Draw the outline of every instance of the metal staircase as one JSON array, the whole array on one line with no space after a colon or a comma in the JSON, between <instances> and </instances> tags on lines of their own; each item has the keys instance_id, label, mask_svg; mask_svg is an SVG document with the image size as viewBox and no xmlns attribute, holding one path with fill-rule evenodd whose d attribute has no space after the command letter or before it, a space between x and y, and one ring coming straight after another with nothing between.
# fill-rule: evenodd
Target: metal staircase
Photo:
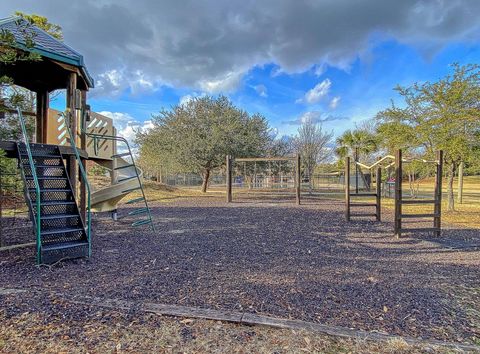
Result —
<instances>
[{"instance_id":1,"label":"metal staircase","mask_svg":"<svg viewBox=\"0 0 480 354\"><path fill-rule=\"evenodd\" d=\"M111 187L113 194L120 196L125 196L130 193L138 191L142 196L128 200L125 204L131 205L135 208L122 215L114 217L117 219L129 217L133 219L130 225L134 227L144 225L150 225L152 231L156 231L152 219L151 212L145 194L142 181L142 171L136 166L134 157L129 144L125 138L118 136L102 135L90 133L85 134L94 140L94 151L98 151L98 144L99 140L108 140L124 143L126 152L115 154L111 156L114 183Z\"/></svg>"},{"instance_id":2,"label":"metal staircase","mask_svg":"<svg viewBox=\"0 0 480 354\"><path fill-rule=\"evenodd\" d=\"M58 146L54 145L29 143L24 121L20 109L18 114L25 142L17 144L19 164L25 187L24 191L31 218L35 229L37 253L37 264L52 263L69 258L89 257L91 252L90 233L90 216L88 215L88 228L84 224L75 199L75 194L72 188L66 168ZM79 160L79 156L73 143L72 145ZM83 175L83 167L80 163L80 169Z\"/></svg>"}]
</instances>

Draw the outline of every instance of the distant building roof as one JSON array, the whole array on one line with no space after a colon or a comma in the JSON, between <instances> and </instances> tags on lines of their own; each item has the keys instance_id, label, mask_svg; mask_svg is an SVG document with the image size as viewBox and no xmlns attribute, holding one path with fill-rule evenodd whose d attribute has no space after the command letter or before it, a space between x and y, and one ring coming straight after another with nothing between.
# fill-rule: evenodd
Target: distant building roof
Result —
<instances>
[{"instance_id":1,"label":"distant building roof","mask_svg":"<svg viewBox=\"0 0 480 354\"><path fill-rule=\"evenodd\" d=\"M88 72L84 62L83 56L61 41L55 38L42 29L33 24L27 27L27 31L31 32L34 43L34 48L26 48L24 33L22 31L25 27L21 25L23 21L24 25L27 21L20 17L16 16L14 17L0 19L0 31L7 31L13 34L17 43L20 48L37 53L43 57L49 58L60 62L76 66L80 69L89 87L94 87L94 81Z\"/></svg>"}]
</instances>

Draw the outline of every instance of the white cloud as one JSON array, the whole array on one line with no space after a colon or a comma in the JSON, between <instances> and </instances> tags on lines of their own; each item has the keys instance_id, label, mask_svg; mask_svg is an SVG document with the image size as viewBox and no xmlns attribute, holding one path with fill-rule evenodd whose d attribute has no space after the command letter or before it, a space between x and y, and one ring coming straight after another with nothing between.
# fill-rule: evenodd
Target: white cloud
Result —
<instances>
[{"instance_id":1,"label":"white cloud","mask_svg":"<svg viewBox=\"0 0 480 354\"><path fill-rule=\"evenodd\" d=\"M334 97L332 100L331 100L329 104L329 108L333 110L336 109L341 99L341 97L339 96Z\"/></svg>"},{"instance_id":2,"label":"white cloud","mask_svg":"<svg viewBox=\"0 0 480 354\"><path fill-rule=\"evenodd\" d=\"M192 93L184 95L185 96L180 97L178 105L183 105L187 104L192 100L196 98L203 97L207 94L204 93L192 92Z\"/></svg>"},{"instance_id":3,"label":"white cloud","mask_svg":"<svg viewBox=\"0 0 480 354\"><path fill-rule=\"evenodd\" d=\"M232 71L216 79L212 80L201 80L199 83L200 88L204 91L210 93L226 93L235 91L239 86L243 77L244 73L243 71Z\"/></svg>"},{"instance_id":4,"label":"white cloud","mask_svg":"<svg viewBox=\"0 0 480 354\"><path fill-rule=\"evenodd\" d=\"M319 77L323 75L326 71L327 69L327 65L326 63L322 63L318 65L315 65L314 70L314 72L315 76Z\"/></svg>"},{"instance_id":5,"label":"white cloud","mask_svg":"<svg viewBox=\"0 0 480 354\"><path fill-rule=\"evenodd\" d=\"M271 75L299 73L314 69L319 76L325 65L347 70L355 60L370 52L379 41L394 40L402 44L413 45L424 54L431 54L451 43L478 42L480 1L474 0L407 0L399 1L369 0L303 1L277 0L274 7L271 1L179 1L125 0L77 1L52 0L46 1L17 0L0 2L0 12L6 15L18 10L28 13L39 13L62 26L66 43L84 55L88 67L97 82L96 95L111 95L126 91L155 90L162 85L214 92L236 90L244 74L259 65L274 64L275 68Z\"/></svg>"},{"instance_id":6,"label":"white cloud","mask_svg":"<svg viewBox=\"0 0 480 354\"><path fill-rule=\"evenodd\" d=\"M313 88L306 92L304 97L295 101L297 103L302 103L313 104L317 103L322 100L325 96L327 96L330 90L331 86L331 82L328 78L319 83Z\"/></svg>"},{"instance_id":7,"label":"white cloud","mask_svg":"<svg viewBox=\"0 0 480 354\"><path fill-rule=\"evenodd\" d=\"M268 97L268 92L266 86L262 84L254 86L254 88L258 95L265 98Z\"/></svg>"},{"instance_id":8,"label":"white cloud","mask_svg":"<svg viewBox=\"0 0 480 354\"><path fill-rule=\"evenodd\" d=\"M319 111L309 111L305 112L295 119L283 122L284 124L293 125L300 125L307 122L319 123L336 121L349 120L349 118L344 116L335 116L330 114L326 114Z\"/></svg>"},{"instance_id":9,"label":"white cloud","mask_svg":"<svg viewBox=\"0 0 480 354\"><path fill-rule=\"evenodd\" d=\"M186 95L185 95L181 97L180 97L179 101L179 105L185 105L189 103L190 101L194 99L194 96L193 96L189 94L188 94Z\"/></svg>"},{"instance_id":10,"label":"white cloud","mask_svg":"<svg viewBox=\"0 0 480 354\"><path fill-rule=\"evenodd\" d=\"M146 132L153 127L153 123L149 120L141 122L141 121L134 119L129 113L115 112L103 111L97 113L113 119L113 124L117 130L117 134L125 138L132 145L138 132Z\"/></svg>"}]
</instances>

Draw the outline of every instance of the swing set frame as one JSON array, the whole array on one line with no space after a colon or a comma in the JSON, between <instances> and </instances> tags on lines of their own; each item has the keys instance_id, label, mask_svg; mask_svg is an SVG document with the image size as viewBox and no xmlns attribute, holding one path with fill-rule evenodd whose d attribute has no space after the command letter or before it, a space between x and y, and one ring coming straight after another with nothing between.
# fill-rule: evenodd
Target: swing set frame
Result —
<instances>
[{"instance_id":1,"label":"swing set frame","mask_svg":"<svg viewBox=\"0 0 480 354\"><path fill-rule=\"evenodd\" d=\"M296 156L290 157L257 157L235 158L229 155L226 156L226 202L230 204L233 200L232 185L233 181L232 177L234 164L241 162L273 162L290 161L294 162L295 166L295 186L296 204L299 205L301 204L301 161L300 156L298 153Z\"/></svg>"}]
</instances>

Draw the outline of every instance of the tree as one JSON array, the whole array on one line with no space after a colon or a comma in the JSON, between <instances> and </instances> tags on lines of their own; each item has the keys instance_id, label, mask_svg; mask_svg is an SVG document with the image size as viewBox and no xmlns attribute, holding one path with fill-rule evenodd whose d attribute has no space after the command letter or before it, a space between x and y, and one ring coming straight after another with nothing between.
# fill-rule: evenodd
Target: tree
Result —
<instances>
[{"instance_id":1,"label":"tree","mask_svg":"<svg viewBox=\"0 0 480 354\"><path fill-rule=\"evenodd\" d=\"M42 29L55 38L63 42L63 34L62 27L56 24L50 23L46 17L34 14L29 15L19 11L15 11L14 15L22 18L28 22L28 23L33 24Z\"/></svg>"},{"instance_id":2,"label":"tree","mask_svg":"<svg viewBox=\"0 0 480 354\"><path fill-rule=\"evenodd\" d=\"M428 158L433 158L435 150L444 150L444 159L448 169L447 195L448 199L448 210L453 211L454 207L453 181L458 166L463 162L478 159L480 128L480 65L470 64L463 66L453 63L453 73L435 82L416 83L409 87L398 86L396 89L405 100L405 108L399 108L394 105L390 108L378 113L377 118L379 122L379 132L385 139L390 148L406 148L422 154Z\"/></svg>"},{"instance_id":3,"label":"tree","mask_svg":"<svg viewBox=\"0 0 480 354\"><path fill-rule=\"evenodd\" d=\"M206 96L193 99L185 104L175 106L168 110L162 110L158 115L153 117L153 128L146 133L140 133L137 137L137 142L140 146L141 159L145 161L158 159L161 164L167 164L179 171L197 173L201 174L203 180L202 187L203 192L207 191L211 171L224 165L226 155L239 156L256 156L261 155L265 152L270 140L268 125L265 118L257 114L251 115L235 107L229 99L224 96L214 97Z\"/></svg>"},{"instance_id":4,"label":"tree","mask_svg":"<svg viewBox=\"0 0 480 354\"><path fill-rule=\"evenodd\" d=\"M17 43L17 39L10 31L4 30L0 31L0 69L5 66L14 65L19 62L37 61L41 60L40 55L31 50L35 47L35 33L31 28L33 24L45 30L58 39L62 39L61 30L61 26L50 24L46 18L38 15L28 15L16 12L16 15L20 17L15 24L24 44L24 50L18 48ZM0 71L0 113L3 119L0 119L0 139L5 139L18 140L21 135L21 130L19 124L18 119L9 113L5 114L5 107L13 109L19 106L23 110L34 111L35 103L35 93L13 84L13 80ZM0 153L0 163L2 171L12 172L16 170L15 161L11 159L6 159ZM33 136L35 131L35 118L26 116L26 120L27 130L30 136Z\"/></svg>"},{"instance_id":5,"label":"tree","mask_svg":"<svg viewBox=\"0 0 480 354\"><path fill-rule=\"evenodd\" d=\"M298 129L298 135L295 137L294 142L297 153L301 154L301 159L304 170L308 176L311 189L312 185L312 178L315 168L318 164L327 160L330 155L330 151L327 146L331 141L333 136L333 132L324 132L321 123L314 123L311 119L307 119Z\"/></svg>"},{"instance_id":6,"label":"tree","mask_svg":"<svg viewBox=\"0 0 480 354\"><path fill-rule=\"evenodd\" d=\"M46 17L33 14L29 15L18 11L14 14L19 18L16 22L17 28L23 37L27 50L20 50L16 44L16 40L13 34L8 31L4 31L0 33L0 64L13 64L19 61L36 61L41 60L40 55L31 50L35 47L35 31L31 30L33 25L43 30L58 40L63 40L62 28L58 25L50 23ZM34 111L36 97L34 93L24 88L13 85L9 77L3 76L0 80L1 87L0 92L0 98L6 106L15 107L19 106L28 111Z\"/></svg>"},{"instance_id":7,"label":"tree","mask_svg":"<svg viewBox=\"0 0 480 354\"><path fill-rule=\"evenodd\" d=\"M372 153L377 151L378 147L378 140L377 136L373 133L366 127L357 127L352 130L346 130L341 136L337 138L336 142L337 146L336 150L336 154L342 159L350 155L354 155L358 149L359 156L356 157L359 159L363 159L367 160Z\"/></svg>"}]
</instances>

